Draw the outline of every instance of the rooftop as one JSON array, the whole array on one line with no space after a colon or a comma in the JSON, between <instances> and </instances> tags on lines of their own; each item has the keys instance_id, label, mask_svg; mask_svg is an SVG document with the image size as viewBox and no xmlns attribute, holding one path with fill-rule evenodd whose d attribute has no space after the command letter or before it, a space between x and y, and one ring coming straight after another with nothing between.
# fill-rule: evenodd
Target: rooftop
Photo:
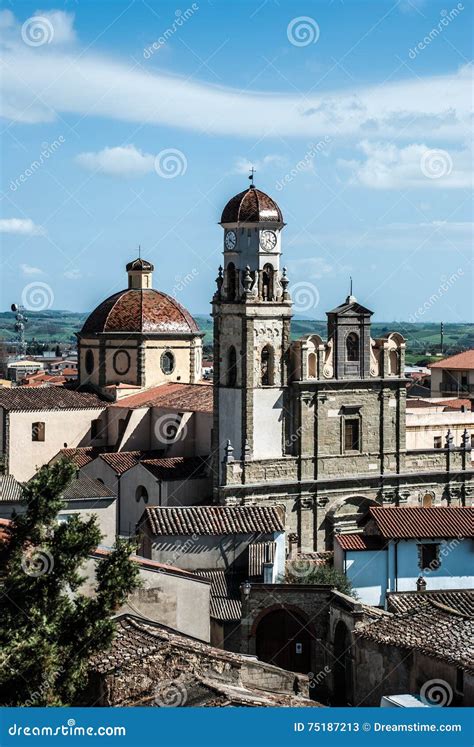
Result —
<instances>
[{"instance_id":1,"label":"rooftop","mask_svg":"<svg viewBox=\"0 0 474 747\"><path fill-rule=\"evenodd\" d=\"M474 369L474 348L469 350L465 351L428 365L430 369L436 368L443 369L454 369L463 370Z\"/></svg>"},{"instance_id":2,"label":"rooftop","mask_svg":"<svg viewBox=\"0 0 474 747\"><path fill-rule=\"evenodd\" d=\"M280 209L277 203L268 195L252 185L247 189L231 198L224 208L221 217L221 223L258 222L276 222L283 223L283 217Z\"/></svg>"},{"instance_id":3,"label":"rooftop","mask_svg":"<svg viewBox=\"0 0 474 747\"><path fill-rule=\"evenodd\" d=\"M190 313L172 297L162 292L150 288L148 289L125 289L111 296L101 303L89 316L82 327L81 335L86 336L91 334L125 332L133 333L192 334L199 334L199 328Z\"/></svg>"},{"instance_id":4,"label":"rooftop","mask_svg":"<svg viewBox=\"0 0 474 747\"><path fill-rule=\"evenodd\" d=\"M100 481L92 478L82 473L78 473L69 483L64 490L62 496L66 500L87 500L103 498L115 498L116 494L109 488Z\"/></svg>"},{"instance_id":5,"label":"rooftop","mask_svg":"<svg viewBox=\"0 0 474 747\"><path fill-rule=\"evenodd\" d=\"M11 475L5 474L7 475L0 475L0 501L11 502L18 502L22 500L22 496L23 494L21 484Z\"/></svg>"},{"instance_id":6,"label":"rooftop","mask_svg":"<svg viewBox=\"0 0 474 747\"><path fill-rule=\"evenodd\" d=\"M223 570L196 570L195 574L211 582L210 617L223 622L235 622L240 621L242 610L240 588L241 579L233 574L227 573Z\"/></svg>"},{"instance_id":7,"label":"rooftop","mask_svg":"<svg viewBox=\"0 0 474 747\"><path fill-rule=\"evenodd\" d=\"M408 506L404 507L371 507L368 514L374 521L377 529L382 537L386 539L449 538L461 538L474 537L474 508L468 507L429 507Z\"/></svg>"},{"instance_id":8,"label":"rooftop","mask_svg":"<svg viewBox=\"0 0 474 747\"><path fill-rule=\"evenodd\" d=\"M387 595L387 607L389 612L398 613L404 613L414 609L432 609L432 603L440 605L462 615L474 617L474 590L448 590L400 592L389 592Z\"/></svg>"},{"instance_id":9,"label":"rooftop","mask_svg":"<svg viewBox=\"0 0 474 747\"><path fill-rule=\"evenodd\" d=\"M146 521L154 535L204 535L270 533L284 531L284 523L283 508L274 506L231 506L210 505L175 508L163 507L147 507L140 522Z\"/></svg>"},{"instance_id":10,"label":"rooftop","mask_svg":"<svg viewBox=\"0 0 474 747\"><path fill-rule=\"evenodd\" d=\"M10 411L25 411L60 410L90 409L106 407L106 402L93 393L77 391L71 388L61 386L32 388L19 386L12 388L0 388L0 407Z\"/></svg>"},{"instance_id":11,"label":"rooftop","mask_svg":"<svg viewBox=\"0 0 474 747\"><path fill-rule=\"evenodd\" d=\"M429 657L447 662L467 671L474 672L474 617L461 614L431 600L426 606L414 607L406 612L399 614L387 615L355 631L355 637L368 639L384 644L407 650L417 650ZM418 592L420 597L425 593Z\"/></svg>"},{"instance_id":12,"label":"rooftop","mask_svg":"<svg viewBox=\"0 0 474 747\"><path fill-rule=\"evenodd\" d=\"M386 544L382 537L370 535L366 535L359 533L344 533L342 534L335 534L335 540L343 550L363 551L368 550L383 550Z\"/></svg>"},{"instance_id":13,"label":"rooftop","mask_svg":"<svg viewBox=\"0 0 474 747\"><path fill-rule=\"evenodd\" d=\"M149 407L160 407L172 410L182 410L190 412L198 412L213 413L213 386L209 383L190 384L170 383L154 387L142 392L122 398L113 404L112 407L121 407L133 409Z\"/></svg>"}]
</instances>

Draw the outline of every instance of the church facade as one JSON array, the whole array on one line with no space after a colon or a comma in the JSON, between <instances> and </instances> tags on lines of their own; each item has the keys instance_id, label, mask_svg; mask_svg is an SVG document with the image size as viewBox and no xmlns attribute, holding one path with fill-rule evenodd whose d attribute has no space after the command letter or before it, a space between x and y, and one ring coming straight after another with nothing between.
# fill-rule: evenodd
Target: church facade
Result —
<instances>
[{"instance_id":1,"label":"church facade","mask_svg":"<svg viewBox=\"0 0 474 747\"><path fill-rule=\"evenodd\" d=\"M334 532L352 531L371 505L471 505L471 475L470 437L467 432L460 447L455 448L448 433L444 449L406 450L406 380L404 375L405 341L397 331L375 340L371 336L371 312L351 295L339 306L328 313L327 341L314 334L292 343L290 333L292 310L289 279L281 263L284 220L277 202L253 186L229 200L220 221L224 232L223 264L219 271L212 309L214 324L214 412L213 445L214 500L226 504L284 504L289 544L305 552L332 549Z\"/></svg>"}]
</instances>

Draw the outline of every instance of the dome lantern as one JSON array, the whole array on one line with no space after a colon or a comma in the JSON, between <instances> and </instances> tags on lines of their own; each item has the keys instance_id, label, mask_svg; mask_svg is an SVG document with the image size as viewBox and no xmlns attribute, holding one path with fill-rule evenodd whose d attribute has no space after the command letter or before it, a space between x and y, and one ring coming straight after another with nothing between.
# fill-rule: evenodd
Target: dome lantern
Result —
<instances>
[{"instance_id":1,"label":"dome lantern","mask_svg":"<svg viewBox=\"0 0 474 747\"><path fill-rule=\"evenodd\" d=\"M138 256L138 258L130 262L126 265L126 269L128 276L128 289L147 289L152 287L152 274L154 270L154 265L147 261Z\"/></svg>"}]
</instances>

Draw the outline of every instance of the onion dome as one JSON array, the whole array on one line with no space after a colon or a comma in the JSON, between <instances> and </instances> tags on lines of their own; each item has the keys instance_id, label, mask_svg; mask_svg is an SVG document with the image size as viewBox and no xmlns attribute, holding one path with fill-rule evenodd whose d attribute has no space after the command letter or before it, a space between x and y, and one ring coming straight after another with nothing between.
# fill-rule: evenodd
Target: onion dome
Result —
<instances>
[{"instance_id":1,"label":"onion dome","mask_svg":"<svg viewBox=\"0 0 474 747\"><path fill-rule=\"evenodd\" d=\"M251 185L248 189L238 194L229 200L222 213L221 220L223 224L230 223L267 222L272 223L276 222L283 223L283 217L280 209L278 205L270 196Z\"/></svg>"},{"instance_id":2,"label":"onion dome","mask_svg":"<svg viewBox=\"0 0 474 747\"><path fill-rule=\"evenodd\" d=\"M93 335L103 333L138 333L195 334L199 333L199 329L195 321L189 312L173 298L162 292L151 289L129 289L123 290L111 296L101 303L89 316L85 322L81 331L81 335Z\"/></svg>"}]
</instances>

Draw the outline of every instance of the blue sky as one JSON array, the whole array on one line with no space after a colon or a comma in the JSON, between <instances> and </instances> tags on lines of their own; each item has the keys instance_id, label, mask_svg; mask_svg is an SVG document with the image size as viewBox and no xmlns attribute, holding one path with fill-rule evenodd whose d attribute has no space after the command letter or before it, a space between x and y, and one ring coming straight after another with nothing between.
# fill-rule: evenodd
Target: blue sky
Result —
<instances>
[{"instance_id":1,"label":"blue sky","mask_svg":"<svg viewBox=\"0 0 474 747\"><path fill-rule=\"evenodd\" d=\"M284 258L293 287L306 298L295 311L319 318L345 297L352 274L356 297L374 310L377 320L468 321L472 319L472 215L469 197L472 177L470 90L472 3L407 0L384 2L251 0L237 3L201 0L195 3L82 1L42 6L30 2L4 3L0 19L3 40L2 173L2 308L22 299L32 308L48 307L85 311L125 285L124 265L138 252L155 263L154 286L174 295L194 313L207 313L222 250L221 210L229 197L247 187L247 164L256 165L256 185L277 199L286 218Z\"/></svg>"}]
</instances>

